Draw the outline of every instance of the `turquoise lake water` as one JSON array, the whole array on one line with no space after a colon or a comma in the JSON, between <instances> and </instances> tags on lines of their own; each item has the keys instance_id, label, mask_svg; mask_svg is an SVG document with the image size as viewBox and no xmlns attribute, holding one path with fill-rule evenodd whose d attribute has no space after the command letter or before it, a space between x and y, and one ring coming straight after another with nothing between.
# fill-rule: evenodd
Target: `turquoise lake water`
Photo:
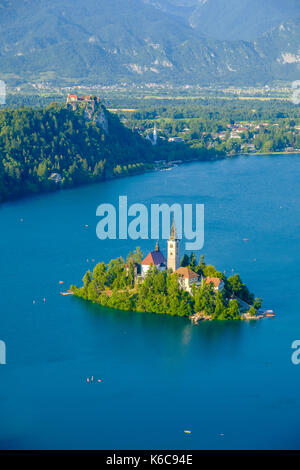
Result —
<instances>
[{"instance_id":1,"label":"turquoise lake water","mask_svg":"<svg viewBox=\"0 0 300 470\"><path fill-rule=\"evenodd\" d=\"M8 203L0 207L1 247L0 339L6 342L8 364L0 366L0 449L299 449L300 387L300 366L291 364L292 342L300 337L300 246L300 156L289 155L240 157L216 162L186 164L169 171L157 172ZM275 309L276 317L255 322L209 322L194 326L186 319L105 309L59 293L73 283L79 284L84 273L98 261L124 256L138 244L145 254L154 247L154 241L110 240L101 242L96 236L96 207L103 202L117 203L118 195L128 195L128 203L205 203L205 244L203 250L207 261L229 274L237 271L256 295L263 298L265 308ZM92 374L95 379L93 383L85 382ZM161 249L165 253L166 245L162 240Z\"/></svg>"}]
</instances>

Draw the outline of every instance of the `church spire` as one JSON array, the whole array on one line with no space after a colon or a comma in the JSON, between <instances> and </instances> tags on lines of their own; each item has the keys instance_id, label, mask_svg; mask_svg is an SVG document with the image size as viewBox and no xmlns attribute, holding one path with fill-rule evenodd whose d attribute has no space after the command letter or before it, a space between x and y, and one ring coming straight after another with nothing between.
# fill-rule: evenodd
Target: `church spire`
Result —
<instances>
[{"instance_id":1,"label":"church spire","mask_svg":"<svg viewBox=\"0 0 300 470\"><path fill-rule=\"evenodd\" d=\"M173 220L171 229L170 240L176 240L177 238L177 236L175 224L175 218L173 214Z\"/></svg>"},{"instance_id":2,"label":"church spire","mask_svg":"<svg viewBox=\"0 0 300 470\"><path fill-rule=\"evenodd\" d=\"M170 237L167 243L168 249L167 264L167 268L172 270L174 272L178 269L180 262L179 258L180 256L180 241L177 237L176 229L175 224L175 218L173 215L173 220L171 230Z\"/></svg>"}]
</instances>

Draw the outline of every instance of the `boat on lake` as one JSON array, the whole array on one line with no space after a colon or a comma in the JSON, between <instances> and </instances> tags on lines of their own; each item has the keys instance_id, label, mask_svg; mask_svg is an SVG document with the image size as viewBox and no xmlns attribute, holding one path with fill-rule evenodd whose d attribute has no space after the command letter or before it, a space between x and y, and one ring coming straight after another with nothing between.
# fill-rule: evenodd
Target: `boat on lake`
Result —
<instances>
[{"instance_id":1,"label":"boat on lake","mask_svg":"<svg viewBox=\"0 0 300 470\"><path fill-rule=\"evenodd\" d=\"M273 310L266 310L264 313L265 316L268 317L275 317L275 314Z\"/></svg>"}]
</instances>

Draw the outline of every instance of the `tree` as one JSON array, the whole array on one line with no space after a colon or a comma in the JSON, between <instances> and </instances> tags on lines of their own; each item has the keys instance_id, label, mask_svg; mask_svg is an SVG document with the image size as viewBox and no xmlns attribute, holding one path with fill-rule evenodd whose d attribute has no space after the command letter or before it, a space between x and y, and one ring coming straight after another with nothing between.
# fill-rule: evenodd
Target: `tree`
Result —
<instances>
[{"instance_id":1,"label":"tree","mask_svg":"<svg viewBox=\"0 0 300 470\"><path fill-rule=\"evenodd\" d=\"M92 280L92 274L90 270L88 270L85 274L82 280L83 280L83 285L86 296L87 295L88 289L89 286Z\"/></svg>"},{"instance_id":2,"label":"tree","mask_svg":"<svg viewBox=\"0 0 300 470\"><path fill-rule=\"evenodd\" d=\"M247 287L242 281L239 275L235 273L235 275L228 278L228 280L227 287L230 292L238 297L242 300L248 303L252 304L254 299L254 295L250 293Z\"/></svg>"},{"instance_id":3,"label":"tree","mask_svg":"<svg viewBox=\"0 0 300 470\"><path fill-rule=\"evenodd\" d=\"M196 256L195 253L192 252L189 259L189 265L192 270L194 270L196 266L197 262L196 260Z\"/></svg>"},{"instance_id":4,"label":"tree","mask_svg":"<svg viewBox=\"0 0 300 470\"><path fill-rule=\"evenodd\" d=\"M261 298L255 298L253 305L253 307L257 310L259 310L261 308L262 304L262 302L263 302Z\"/></svg>"},{"instance_id":5,"label":"tree","mask_svg":"<svg viewBox=\"0 0 300 470\"><path fill-rule=\"evenodd\" d=\"M94 281L92 281L88 286L87 290L88 300L95 302L96 302L97 298L98 298L98 294L96 286Z\"/></svg>"},{"instance_id":6,"label":"tree","mask_svg":"<svg viewBox=\"0 0 300 470\"><path fill-rule=\"evenodd\" d=\"M99 294L105 288L105 284L107 279L107 267L105 263L101 262L96 265L93 271L93 278L95 285L96 288Z\"/></svg>"},{"instance_id":7,"label":"tree","mask_svg":"<svg viewBox=\"0 0 300 470\"><path fill-rule=\"evenodd\" d=\"M123 257L118 257L120 258L112 259L110 262L108 266L107 275L107 285L110 286L112 285L114 281L121 272L124 272L125 268L125 263Z\"/></svg>"},{"instance_id":8,"label":"tree","mask_svg":"<svg viewBox=\"0 0 300 470\"><path fill-rule=\"evenodd\" d=\"M43 162L39 163L37 170L37 176L41 179L46 176L47 172L47 168L46 163L44 160Z\"/></svg>"},{"instance_id":9,"label":"tree","mask_svg":"<svg viewBox=\"0 0 300 470\"><path fill-rule=\"evenodd\" d=\"M229 301L229 305L227 311L228 317L231 319L238 319L240 318L239 309L239 305L237 300L235 299Z\"/></svg>"},{"instance_id":10,"label":"tree","mask_svg":"<svg viewBox=\"0 0 300 470\"><path fill-rule=\"evenodd\" d=\"M185 253L181 261L181 267L187 267L189 264L190 260L188 255L186 254Z\"/></svg>"},{"instance_id":11,"label":"tree","mask_svg":"<svg viewBox=\"0 0 300 470\"><path fill-rule=\"evenodd\" d=\"M129 253L127 257L127 264L130 260L135 263L140 264L143 258L143 254L140 248L141 247L136 247L136 249L132 252Z\"/></svg>"},{"instance_id":12,"label":"tree","mask_svg":"<svg viewBox=\"0 0 300 470\"><path fill-rule=\"evenodd\" d=\"M218 291L216 295L215 304L214 317L217 318L223 314L224 314L226 310L226 306L225 306L222 294Z\"/></svg>"},{"instance_id":13,"label":"tree","mask_svg":"<svg viewBox=\"0 0 300 470\"><path fill-rule=\"evenodd\" d=\"M256 315L256 311L254 307L252 305L249 310L249 314L250 316L255 317Z\"/></svg>"},{"instance_id":14,"label":"tree","mask_svg":"<svg viewBox=\"0 0 300 470\"><path fill-rule=\"evenodd\" d=\"M199 266L199 268L200 266L202 273L206 265L205 263L205 259L204 255L201 255L200 257Z\"/></svg>"}]
</instances>

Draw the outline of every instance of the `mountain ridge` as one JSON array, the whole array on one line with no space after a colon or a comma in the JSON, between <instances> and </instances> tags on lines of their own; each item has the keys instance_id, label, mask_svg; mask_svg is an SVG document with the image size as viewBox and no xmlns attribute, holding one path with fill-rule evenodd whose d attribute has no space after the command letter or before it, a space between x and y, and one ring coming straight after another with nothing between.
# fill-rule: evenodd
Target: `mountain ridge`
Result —
<instances>
[{"instance_id":1,"label":"mountain ridge","mask_svg":"<svg viewBox=\"0 0 300 470\"><path fill-rule=\"evenodd\" d=\"M205 37L203 24L193 28L184 16L182 11L194 12L197 8L211 7L225 0L208 0L204 3L191 0L184 8L179 0L113 0L109 2L92 0L65 0L63 4L56 0L0 0L0 42L2 46L0 52L0 73L11 82L50 80L61 83L65 82L114 84L119 82L134 83L186 83L207 85L211 83L246 84L261 84L276 80L295 80L299 78L300 32L298 16L283 23L277 24L253 41L242 39L220 39L213 37ZM294 0L286 0L293 11ZM238 0L229 0L233 4ZM250 3L244 0L244 6Z\"/></svg>"}]
</instances>

